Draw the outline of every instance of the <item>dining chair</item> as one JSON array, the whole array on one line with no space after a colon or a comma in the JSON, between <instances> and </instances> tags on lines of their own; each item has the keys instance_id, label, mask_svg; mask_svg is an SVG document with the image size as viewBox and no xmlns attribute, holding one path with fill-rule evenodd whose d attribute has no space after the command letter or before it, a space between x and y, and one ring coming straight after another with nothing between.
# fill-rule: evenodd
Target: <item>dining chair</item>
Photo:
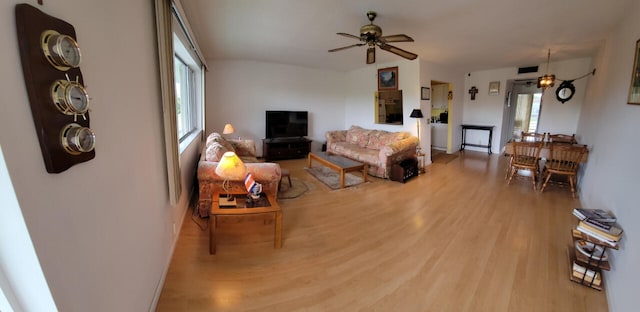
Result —
<instances>
[{"instance_id":1,"label":"dining chair","mask_svg":"<svg viewBox=\"0 0 640 312\"><path fill-rule=\"evenodd\" d=\"M520 170L527 170L531 172L531 179L534 191L537 190L536 182L539 170L539 156L543 145L543 141L538 141L536 142L513 142L513 154L510 163L510 170L508 184L510 184L514 176Z\"/></svg>"},{"instance_id":2,"label":"dining chair","mask_svg":"<svg viewBox=\"0 0 640 312\"><path fill-rule=\"evenodd\" d=\"M521 132L521 141L528 142L540 142L544 141L545 135L545 133L527 132Z\"/></svg>"},{"instance_id":3,"label":"dining chair","mask_svg":"<svg viewBox=\"0 0 640 312\"><path fill-rule=\"evenodd\" d=\"M550 145L550 156L545 165L541 176L544 181L540 191L543 192L549 182L552 175L566 176L572 192L572 197L576 198L575 186L577 182L577 172L581 161L584 155L587 151L587 147L584 145L572 145L564 143L555 143ZM557 183L563 183L560 181L554 181Z\"/></svg>"},{"instance_id":4,"label":"dining chair","mask_svg":"<svg viewBox=\"0 0 640 312\"><path fill-rule=\"evenodd\" d=\"M550 132L547 136L548 140L548 142L553 143L560 143L577 144L577 141L575 137L575 134L571 135L561 134L550 134Z\"/></svg>"}]
</instances>

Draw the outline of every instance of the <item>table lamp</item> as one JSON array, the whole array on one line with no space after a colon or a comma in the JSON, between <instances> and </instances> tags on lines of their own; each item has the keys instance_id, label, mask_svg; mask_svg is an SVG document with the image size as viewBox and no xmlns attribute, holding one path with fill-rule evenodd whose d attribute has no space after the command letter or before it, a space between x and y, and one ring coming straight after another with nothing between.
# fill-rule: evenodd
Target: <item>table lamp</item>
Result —
<instances>
[{"instance_id":1,"label":"table lamp","mask_svg":"<svg viewBox=\"0 0 640 312\"><path fill-rule=\"evenodd\" d=\"M216 174L224 179L223 188L227 193L226 198L219 197L219 206L236 206L236 201L230 192L230 180L243 180L247 171L246 167L239 157L233 152L225 152L222 157L215 170Z\"/></svg>"},{"instance_id":2,"label":"table lamp","mask_svg":"<svg viewBox=\"0 0 640 312\"><path fill-rule=\"evenodd\" d=\"M232 125L230 124L226 124L223 130L223 134L230 134L234 133L234 129Z\"/></svg>"},{"instance_id":3,"label":"table lamp","mask_svg":"<svg viewBox=\"0 0 640 312\"><path fill-rule=\"evenodd\" d=\"M225 125L222 133L225 134L233 134L235 130L234 131L234 127L230 124L229 123Z\"/></svg>"}]
</instances>

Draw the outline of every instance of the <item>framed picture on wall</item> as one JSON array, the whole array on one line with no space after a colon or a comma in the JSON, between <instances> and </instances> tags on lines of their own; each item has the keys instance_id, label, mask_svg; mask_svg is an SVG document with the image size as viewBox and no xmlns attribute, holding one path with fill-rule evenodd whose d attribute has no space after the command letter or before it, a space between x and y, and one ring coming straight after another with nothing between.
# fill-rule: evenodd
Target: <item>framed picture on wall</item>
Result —
<instances>
[{"instance_id":1,"label":"framed picture on wall","mask_svg":"<svg viewBox=\"0 0 640 312\"><path fill-rule=\"evenodd\" d=\"M422 87L421 90L421 99L424 100L430 100L430 88L428 87Z\"/></svg>"},{"instance_id":2,"label":"framed picture on wall","mask_svg":"<svg viewBox=\"0 0 640 312\"><path fill-rule=\"evenodd\" d=\"M398 90L398 67L390 67L386 68L378 69L378 90L383 91L387 91Z\"/></svg>"},{"instance_id":3,"label":"framed picture on wall","mask_svg":"<svg viewBox=\"0 0 640 312\"><path fill-rule=\"evenodd\" d=\"M640 65L639 61L640 55L640 40L638 40L635 47L634 54L634 63L632 73L628 98L628 104L640 104Z\"/></svg>"},{"instance_id":4,"label":"framed picture on wall","mask_svg":"<svg viewBox=\"0 0 640 312\"><path fill-rule=\"evenodd\" d=\"M500 81L494 81L489 83L489 95L494 96L495 96L499 95Z\"/></svg>"}]
</instances>

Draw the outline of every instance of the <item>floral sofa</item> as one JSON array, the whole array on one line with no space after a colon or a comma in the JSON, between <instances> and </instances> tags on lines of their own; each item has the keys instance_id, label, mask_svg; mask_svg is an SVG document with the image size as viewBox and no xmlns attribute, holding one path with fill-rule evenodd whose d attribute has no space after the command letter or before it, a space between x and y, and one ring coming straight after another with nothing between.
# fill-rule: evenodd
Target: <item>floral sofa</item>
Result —
<instances>
[{"instance_id":1,"label":"floral sofa","mask_svg":"<svg viewBox=\"0 0 640 312\"><path fill-rule=\"evenodd\" d=\"M255 141L246 139L240 140L228 140L224 138L218 133L213 132L208 136L198 164L197 174L199 186L199 214L202 218L210 215L212 195L218 191L224 191L222 187L223 178L219 177L215 172L218 163L224 153L228 151L233 151L241 158L249 172L251 172L257 182L263 185L263 192L277 197L278 187L281 176L281 169L278 163L271 163L259 162L256 156ZM247 192L243 181L230 181L231 190L237 192Z\"/></svg>"},{"instance_id":2,"label":"floral sofa","mask_svg":"<svg viewBox=\"0 0 640 312\"><path fill-rule=\"evenodd\" d=\"M349 130L328 131L326 134L327 146L327 153L332 154L339 155L368 164L368 174L382 178L388 178L392 165L406 159L416 157L416 149L418 145L418 138L412 135L408 132L390 132L382 130L372 130L366 129L356 126L352 126Z\"/></svg>"}]
</instances>

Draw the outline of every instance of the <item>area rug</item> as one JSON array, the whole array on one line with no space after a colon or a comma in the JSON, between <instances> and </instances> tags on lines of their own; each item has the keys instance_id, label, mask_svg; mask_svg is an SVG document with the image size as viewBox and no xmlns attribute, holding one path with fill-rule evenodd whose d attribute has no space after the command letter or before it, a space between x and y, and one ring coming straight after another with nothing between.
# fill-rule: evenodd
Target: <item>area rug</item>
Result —
<instances>
[{"instance_id":1,"label":"area rug","mask_svg":"<svg viewBox=\"0 0 640 312\"><path fill-rule=\"evenodd\" d=\"M316 166L318 167L305 168L305 170L333 190L340 189L340 178L338 172L335 171L323 166ZM350 173L345 174L345 188L357 185L362 183L362 179L361 172L358 172L357 175Z\"/></svg>"},{"instance_id":2,"label":"area rug","mask_svg":"<svg viewBox=\"0 0 640 312\"><path fill-rule=\"evenodd\" d=\"M445 164L447 164L457 158L458 158L458 154L436 153L435 152L432 156L432 163Z\"/></svg>"},{"instance_id":3,"label":"area rug","mask_svg":"<svg viewBox=\"0 0 640 312\"><path fill-rule=\"evenodd\" d=\"M291 199L296 198L306 193L309 189L306 184L302 181L296 178L291 177L291 182L292 184L290 188L287 178L283 180L278 191L278 199Z\"/></svg>"}]
</instances>

